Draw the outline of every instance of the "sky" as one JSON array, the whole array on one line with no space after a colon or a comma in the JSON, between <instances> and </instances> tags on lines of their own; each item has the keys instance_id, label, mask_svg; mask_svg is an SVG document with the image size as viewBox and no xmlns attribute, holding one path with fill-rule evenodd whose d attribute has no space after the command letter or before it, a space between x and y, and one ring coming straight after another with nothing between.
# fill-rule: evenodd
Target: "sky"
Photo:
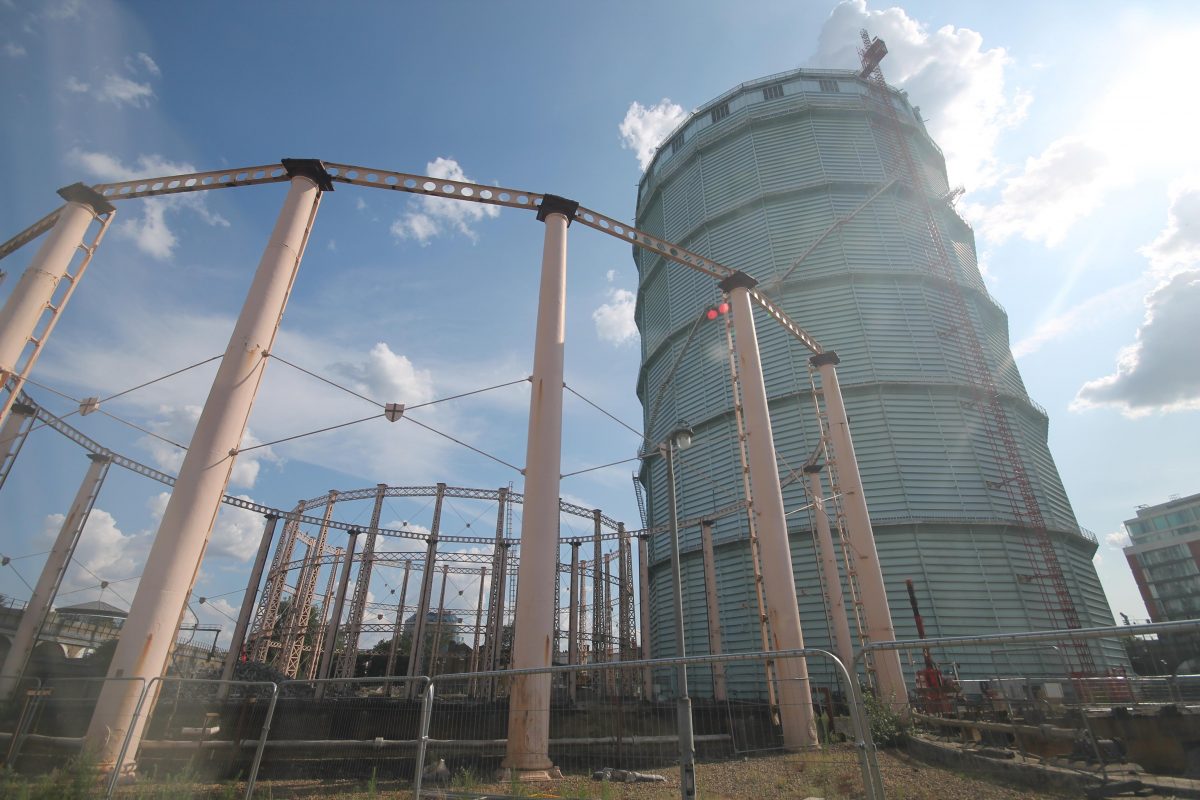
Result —
<instances>
[{"instance_id":1,"label":"sky","mask_svg":"<svg viewBox=\"0 0 1200 800\"><path fill-rule=\"evenodd\" d=\"M1068 4L957 2L686 2L531 5L508 3L157 3L0 0L0 162L9 187L0 194L0 239L13 235L58 205L58 186L313 158L563 195L618 219L632 220L641 166L684 114L743 81L802 66L852 68L861 26L888 42L884 77L909 93L947 157L951 184L964 187L957 209L973 226L989 289L1009 313L1011 342L1030 395L1050 413L1050 445L1079 521L1099 536L1098 569L1115 613L1147 616L1120 550L1136 506L1200 491L1200 154L1188 59L1200 28L1200 7L1188 2L1093 2L1082 16ZM407 422L375 420L254 450L240 457L229 491L283 509L328 490L390 485L521 486L533 333L542 227L530 213L339 185L324 198L275 349L279 357L374 400L415 404L518 381L513 385L427 407L410 416L489 455ZM38 364L31 393L58 414L221 354L286 188L275 184L125 203ZM566 384L563 473L632 458L641 440L593 406L638 429L636 274L628 247L578 225L569 234ZM0 497L0 552L15 559L0 572L0 592L24 599L88 463L79 450L48 429L34 432ZM63 597L128 601L167 498L164 488L114 467L86 530ZM71 418L89 436L136 459L173 473L203 403L215 366L211 362L103 404L104 413ZM243 448L366 417L374 407L277 360L267 371ZM190 607L203 623L230 627L262 523L252 512L221 511ZM637 464L625 463L563 479L563 497L640 528L630 476ZM443 533L490 534L489 508L457 501L443 517ZM393 500L384 506L384 525L428 526L429 502ZM5 298L35 249L27 247L3 262ZM472 608L478 584L462 576L451 584L451 606ZM399 572L383 570L372 599L396 588ZM337 514L352 523L370 516L369 502ZM564 532L590 533L587 520L564 520Z\"/></svg>"}]
</instances>

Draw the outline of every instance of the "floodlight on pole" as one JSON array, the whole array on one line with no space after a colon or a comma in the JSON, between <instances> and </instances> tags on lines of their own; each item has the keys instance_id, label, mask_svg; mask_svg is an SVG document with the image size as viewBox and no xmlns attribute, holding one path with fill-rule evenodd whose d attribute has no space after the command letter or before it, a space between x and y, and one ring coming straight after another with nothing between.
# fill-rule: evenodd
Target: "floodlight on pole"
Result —
<instances>
[{"instance_id":1,"label":"floodlight on pole","mask_svg":"<svg viewBox=\"0 0 1200 800\"><path fill-rule=\"evenodd\" d=\"M666 460L670 522L672 568L674 584L675 631L677 644L676 656L682 658L686 656L684 629L678 518L674 466L675 452L691 446L693 439L693 429L682 420L658 448L659 452ZM680 783L681 799L688 800L695 799L695 752L691 702L688 692L686 665L681 662L678 667L678 722L681 777Z\"/></svg>"}]
</instances>

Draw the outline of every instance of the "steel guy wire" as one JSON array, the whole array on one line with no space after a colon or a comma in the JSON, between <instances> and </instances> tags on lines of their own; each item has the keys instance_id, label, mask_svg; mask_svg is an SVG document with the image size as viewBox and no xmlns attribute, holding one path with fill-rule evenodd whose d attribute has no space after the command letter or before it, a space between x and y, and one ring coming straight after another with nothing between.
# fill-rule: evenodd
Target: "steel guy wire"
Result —
<instances>
[{"instance_id":1,"label":"steel guy wire","mask_svg":"<svg viewBox=\"0 0 1200 800\"><path fill-rule=\"evenodd\" d=\"M405 420L447 439L488 458L512 469L523 475L524 470L506 461L488 453L434 428L418 421L410 416L406 414L400 419Z\"/></svg>"},{"instance_id":2,"label":"steel guy wire","mask_svg":"<svg viewBox=\"0 0 1200 800\"><path fill-rule=\"evenodd\" d=\"M572 388L564 382L563 388L606 416L612 420L625 428L641 439L645 440L645 433L634 428Z\"/></svg>"},{"instance_id":3,"label":"steel guy wire","mask_svg":"<svg viewBox=\"0 0 1200 800\"><path fill-rule=\"evenodd\" d=\"M643 460L641 456L636 456L628 458L567 473L561 474L560 479L566 478L626 463Z\"/></svg>"},{"instance_id":4,"label":"steel guy wire","mask_svg":"<svg viewBox=\"0 0 1200 800\"><path fill-rule=\"evenodd\" d=\"M170 373L101 399L97 402L103 403L117 398L188 371L216 360L223 357L223 353L211 357L186 367L174 371Z\"/></svg>"},{"instance_id":5,"label":"steel guy wire","mask_svg":"<svg viewBox=\"0 0 1200 800\"><path fill-rule=\"evenodd\" d=\"M240 454L314 435L338 429L383 417L385 414L377 414L363 418L294 435L271 441L237 449L236 453Z\"/></svg>"}]
</instances>

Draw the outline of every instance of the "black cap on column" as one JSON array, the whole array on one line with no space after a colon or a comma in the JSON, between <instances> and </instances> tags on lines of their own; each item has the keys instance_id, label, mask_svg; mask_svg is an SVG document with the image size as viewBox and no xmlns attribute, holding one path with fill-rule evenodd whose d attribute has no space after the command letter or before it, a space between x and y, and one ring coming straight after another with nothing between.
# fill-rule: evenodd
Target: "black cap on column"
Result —
<instances>
[{"instance_id":1,"label":"black cap on column","mask_svg":"<svg viewBox=\"0 0 1200 800\"><path fill-rule=\"evenodd\" d=\"M283 158L281 163L289 177L306 177L312 180L323 191L334 191L332 177L325 167L322 161L315 159L295 159Z\"/></svg>"},{"instance_id":2,"label":"black cap on column","mask_svg":"<svg viewBox=\"0 0 1200 800\"><path fill-rule=\"evenodd\" d=\"M809 474L820 473L823 468L823 464L807 464L802 467L802 472L805 474Z\"/></svg>"},{"instance_id":3,"label":"black cap on column","mask_svg":"<svg viewBox=\"0 0 1200 800\"><path fill-rule=\"evenodd\" d=\"M753 277L742 271L737 271L720 281L718 287L724 292L728 292L736 288L740 288L753 289L758 285L758 281Z\"/></svg>"},{"instance_id":4,"label":"black cap on column","mask_svg":"<svg viewBox=\"0 0 1200 800\"><path fill-rule=\"evenodd\" d=\"M840 359L835 351L826 351L812 356L809 360L811 365L815 367L820 367L828 364L832 365L836 365L840 363Z\"/></svg>"},{"instance_id":5,"label":"black cap on column","mask_svg":"<svg viewBox=\"0 0 1200 800\"><path fill-rule=\"evenodd\" d=\"M542 201L538 208L537 219L544 222L550 213L562 213L566 218L569 226L579 206L578 202L551 194L542 195Z\"/></svg>"},{"instance_id":6,"label":"black cap on column","mask_svg":"<svg viewBox=\"0 0 1200 800\"><path fill-rule=\"evenodd\" d=\"M79 203L91 207L96 214L110 213L115 210L114 206L101 194L83 183L76 183L56 190L58 194L67 201Z\"/></svg>"}]
</instances>

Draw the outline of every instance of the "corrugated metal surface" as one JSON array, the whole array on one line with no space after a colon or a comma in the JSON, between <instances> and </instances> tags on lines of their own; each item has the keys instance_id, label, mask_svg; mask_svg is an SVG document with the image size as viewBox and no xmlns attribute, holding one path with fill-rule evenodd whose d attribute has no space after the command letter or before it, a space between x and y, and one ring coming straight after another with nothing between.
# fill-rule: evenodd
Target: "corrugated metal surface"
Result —
<instances>
[{"instance_id":1,"label":"corrugated metal surface","mask_svg":"<svg viewBox=\"0 0 1200 800\"><path fill-rule=\"evenodd\" d=\"M684 128L687 144L644 180L638 225L757 277L769 287L833 224L858 210L858 215L825 238L774 293L788 313L842 359L839 371L898 634L914 636L903 579L917 581L931 636L1050 626L1022 530L1016 530L995 447L987 438L954 331L945 284L931 273L929 246L908 188L894 187L861 208L895 167L887 161L850 76L837 94L819 92L816 77L788 76L784 98L764 101L761 85L729 97L731 114L713 125L706 110ZM947 205L938 220L975 328L995 377L1047 523L1054 535L1085 625L1111 620L1091 559L1094 545L1077 534L1074 516L1046 443L1046 417L1029 399L1008 347L1007 315L989 296L980 277L971 229ZM680 516L695 517L743 498L722 323L703 323L646 430L658 442L682 419L696 429L696 444L678 457ZM638 315L644 366L639 392L648 412L698 315L717 297L712 280L642 252L635 258L642 276ZM808 352L769 320L757 318L758 331L781 475L801 466L818 442L810 392ZM744 512L717 519L714 530L724 645L727 651L758 649L760 643ZM785 485L801 617L810 645L830 646L801 482ZM698 530L683 530L686 626L700 653L708 650ZM657 536L651 545L654 652L666 654L673 646L667 539ZM918 122L907 134L935 193L948 187L941 156ZM665 464L654 456L646 461L650 523L666 522ZM990 653L954 655L967 669L986 674L998 665ZM760 669L745 667L740 691L762 691ZM1013 664L1051 668L1052 656L1035 653ZM1120 662L1120 652L1107 648L1100 665Z\"/></svg>"}]
</instances>

